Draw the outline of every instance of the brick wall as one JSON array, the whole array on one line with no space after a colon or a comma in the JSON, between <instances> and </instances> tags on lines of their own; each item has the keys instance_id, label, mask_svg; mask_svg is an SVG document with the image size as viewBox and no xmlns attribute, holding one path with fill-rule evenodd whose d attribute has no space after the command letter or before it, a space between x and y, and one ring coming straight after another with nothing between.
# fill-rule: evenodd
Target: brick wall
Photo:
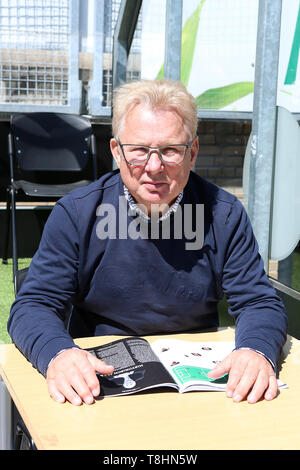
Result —
<instances>
[{"instance_id":1,"label":"brick wall","mask_svg":"<svg viewBox=\"0 0 300 470\"><path fill-rule=\"evenodd\" d=\"M251 121L200 121L198 126L199 148L199 152L195 167L196 173L200 175L237 196L243 204L242 175L244 158L247 144L251 130ZM278 262L270 259L268 273L274 279L278 279Z\"/></svg>"},{"instance_id":2,"label":"brick wall","mask_svg":"<svg viewBox=\"0 0 300 470\"><path fill-rule=\"evenodd\" d=\"M248 140L251 130L251 121L200 121L198 126L199 148L199 154L195 168L196 173L214 183L229 190L242 187L242 177L244 157Z\"/></svg>"}]
</instances>

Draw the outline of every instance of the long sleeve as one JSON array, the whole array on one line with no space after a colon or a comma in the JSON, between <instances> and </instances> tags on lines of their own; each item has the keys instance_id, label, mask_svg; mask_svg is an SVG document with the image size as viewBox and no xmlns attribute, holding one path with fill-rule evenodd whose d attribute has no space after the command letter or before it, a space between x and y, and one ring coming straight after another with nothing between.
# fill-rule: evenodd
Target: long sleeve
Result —
<instances>
[{"instance_id":1,"label":"long sleeve","mask_svg":"<svg viewBox=\"0 0 300 470\"><path fill-rule=\"evenodd\" d=\"M232 234L228 241L225 263L223 269L223 288L230 306L229 312L236 320L236 348L246 347L258 350L264 354L276 365L279 354L286 338L287 324L287 318L284 306L270 282L265 272L263 264L248 216L240 203L236 201L228 218L227 223L228 228Z\"/></svg>"},{"instance_id":2,"label":"long sleeve","mask_svg":"<svg viewBox=\"0 0 300 470\"><path fill-rule=\"evenodd\" d=\"M52 211L45 226L41 242L38 250L32 260L27 277L23 284L11 309L8 325L8 331L16 345L34 366L45 376L48 364L53 356L62 349L74 346L74 342L65 328L64 321L70 306L71 299L76 293L77 287L78 249L78 237L76 225L76 208L71 206L72 202L71 198L67 209L58 202Z\"/></svg>"}]
</instances>

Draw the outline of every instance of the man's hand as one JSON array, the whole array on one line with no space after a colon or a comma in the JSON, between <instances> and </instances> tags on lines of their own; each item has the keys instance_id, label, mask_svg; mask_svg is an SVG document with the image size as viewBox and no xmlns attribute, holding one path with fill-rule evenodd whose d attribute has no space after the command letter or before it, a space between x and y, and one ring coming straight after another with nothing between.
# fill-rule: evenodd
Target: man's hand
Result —
<instances>
[{"instance_id":1,"label":"man's hand","mask_svg":"<svg viewBox=\"0 0 300 470\"><path fill-rule=\"evenodd\" d=\"M80 349L75 348L65 350L52 360L48 368L46 379L49 393L55 401L63 403L66 399L75 405L81 405L82 403L91 404L94 402L94 398L100 394L100 387L96 372L105 375L110 375L114 370L113 366L106 365L105 362L101 361L87 351Z\"/></svg>"},{"instance_id":2,"label":"man's hand","mask_svg":"<svg viewBox=\"0 0 300 470\"><path fill-rule=\"evenodd\" d=\"M263 397L267 400L271 400L277 396L278 389L277 380L272 366L264 356L251 350L246 350L240 349L232 352L210 372L208 374L209 378L216 379L229 372L229 376L226 389L226 393L227 397L232 397L234 401L239 402L247 398L248 403L255 403Z\"/></svg>"}]
</instances>

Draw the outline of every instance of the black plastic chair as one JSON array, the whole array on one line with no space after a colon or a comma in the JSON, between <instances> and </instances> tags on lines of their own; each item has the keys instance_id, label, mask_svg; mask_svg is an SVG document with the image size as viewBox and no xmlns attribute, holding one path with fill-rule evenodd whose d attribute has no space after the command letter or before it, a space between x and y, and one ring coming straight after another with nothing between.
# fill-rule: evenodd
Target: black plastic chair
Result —
<instances>
[{"instance_id":1,"label":"black plastic chair","mask_svg":"<svg viewBox=\"0 0 300 470\"><path fill-rule=\"evenodd\" d=\"M11 119L11 127L8 139L10 170L10 184L7 191L6 224L3 257L3 263L7 264L7 258L9 239L10 218L12 231L13 277L16 290L16 279L18 268L16 219L16 196L21 196L22 200L31 201L43 201L52 202L57 200L73 189L84 186L97 179L97 172L95 142L90 121L82 116L59 113L30 113L13 115Z\"/></svg>"}]
</instances>

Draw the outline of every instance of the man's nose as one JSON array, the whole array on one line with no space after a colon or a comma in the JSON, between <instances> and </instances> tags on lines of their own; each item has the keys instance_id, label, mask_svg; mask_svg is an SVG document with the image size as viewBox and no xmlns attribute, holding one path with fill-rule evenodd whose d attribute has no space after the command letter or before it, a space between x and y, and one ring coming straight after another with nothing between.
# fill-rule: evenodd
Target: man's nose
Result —
<instances>
[{"instance_id":1,"label":"man's nose","mask_svg":"<svg viewBox=\"0 0 300 470\"><path fill-rule=\"evenodd\" d=\"M161 160L157 151L156 151L151 152L151 153L147 163L146 166L147 171L156 172L161 171L163 164Z\"/></svg>"}]
</instances>

